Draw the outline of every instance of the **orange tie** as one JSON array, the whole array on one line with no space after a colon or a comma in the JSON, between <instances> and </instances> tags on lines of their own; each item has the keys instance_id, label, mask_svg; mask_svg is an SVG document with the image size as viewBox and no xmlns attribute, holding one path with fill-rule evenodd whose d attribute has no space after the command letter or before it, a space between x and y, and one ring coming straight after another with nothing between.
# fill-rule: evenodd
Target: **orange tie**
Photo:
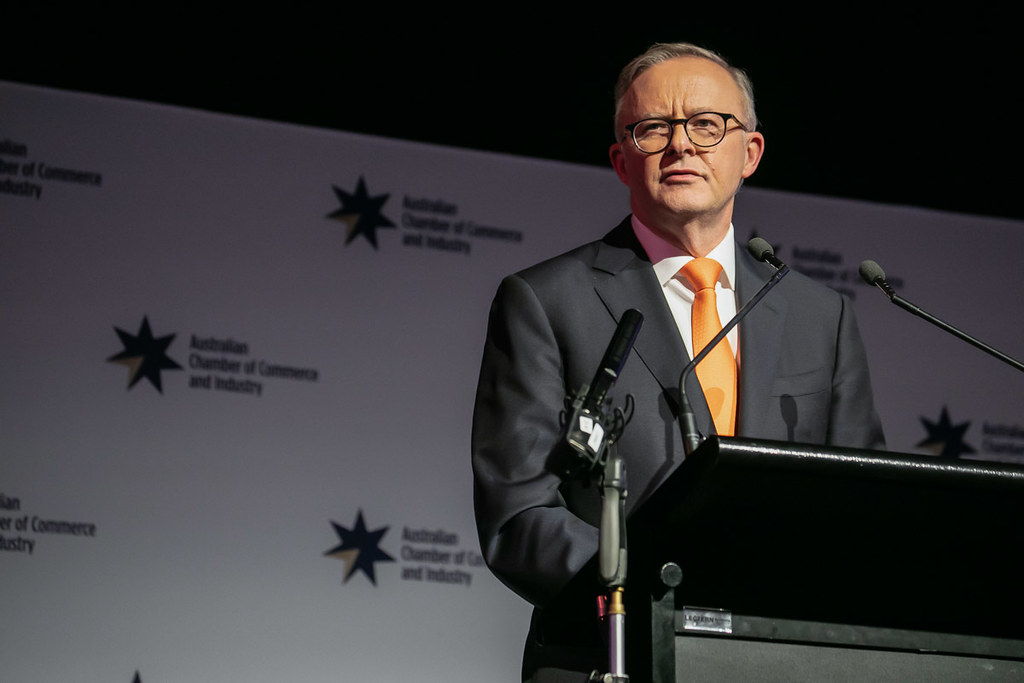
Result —
<instances>
[{"instance_id":1,"label":"orange tie","mask_svg":"<svg viewBox=\"0 0 1024 683\"><path fill-rule=\"evenodd\" d=\"M734 436L735 427L737 384L737 375L735 357L727 339L723 339L697 366L696 373L704 392L718 435ZM691 316L693 349L694 357L721 331L722 325L718 314L715 287L722 269L721 264L710 258L696 258L679 270L694 286L696 290Z\"/></svg>"}]
</instances>

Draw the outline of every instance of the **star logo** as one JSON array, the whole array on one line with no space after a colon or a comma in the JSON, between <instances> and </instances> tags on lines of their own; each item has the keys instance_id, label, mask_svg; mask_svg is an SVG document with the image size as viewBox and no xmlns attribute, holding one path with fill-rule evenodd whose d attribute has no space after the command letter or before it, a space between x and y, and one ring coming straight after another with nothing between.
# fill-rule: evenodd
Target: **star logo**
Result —
<instances>
[{"instance_id":1,"label":"star logo","mask_svg":"<svg viewBox=\"0 0 1024 683\"><path fill-rule=\"evenodd\" d=\"M958 425L953 425L949 417L947 409L944 405L938 422L933 422L922 417L921 422L929 435L916 446L925 448L941 458L946 459L958 459L961 455L975 453L974 449L963 441L964 432L970 427L970 422L965 422Z\"/></svg>"},{"instance_id":2,"label":"star logo","mask_svg":"<svg viewBox=\"0 0 1024 683\"><path fill-rule=\"evenodd\" d=\"M331 213L327 217L344 223L347 227L346 246L360 235L366 238L374 248L378 249L377 228L395 228L394 223L380 213L390 194L385 194L373 197L369 196L364 178L360 176L355 192L350 194L336 186L332 187L342 207Z\"/></svg>"},{"instance_id":3,"label":"star logo","mask_svg":"<svg viewBox=\"0 0 1024 683\"><path fill-rule=\"evenodd\" d=\"M153 337L148 318L144 317L137 334L133 335L119 328L114 328L123 346L123 350L107 359L110 362L121 364L129 368L129 378L128 389L130 389L142 379L146 379L162 394L161 371L182 369L180 365L166 355L166 351L175 338L175 333L161 337Z\"/></svg>"},{"instance_id":4,"label":"star logo","mask_svg":"<svg viewBox=\"0 0 1024 683\"><path fill-rule=\"evenodd\" d=\"M350 530L332 521L331 523L340 540L338 545L324 553L327 556L342 560L345 565L345 574L343 582L347 582L357 570L363 572L371 583L376 586L375 562L391 562L396 561L379 547L380 541L389 528L386 526L369 532L366 527L361 509L357 515L354 528Z\"/></svg>"}]
</instances>

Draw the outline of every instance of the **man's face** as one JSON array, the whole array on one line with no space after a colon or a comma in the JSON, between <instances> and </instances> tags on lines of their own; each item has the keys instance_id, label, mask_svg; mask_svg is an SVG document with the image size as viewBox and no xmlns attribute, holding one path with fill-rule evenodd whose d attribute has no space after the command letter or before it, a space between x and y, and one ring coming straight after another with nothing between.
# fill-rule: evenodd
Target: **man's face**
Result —
<instances>
[{"instance_id":1,"label":"man's face","mask_svg":"<svg viewBox=\"0 0 1024 683\"><path fill-rule=\"evenodd\" d=\"M674 226L693 219L704 219L727 226L732 214L733 199L742 179L750 176L758 165L763 149L763 137L758 133L739 130L735 121L728 121L729 130L720 144L709 148L695 147L689 140L682 126L675 127L669 147L660 153L644 154L638 150L629 135L611 146L610 155L613 167L620 178L630 189L631 209L646 226L658 231L671 233ZM741 91L728 71L711 61L697 57L681 57L659 63L643 72L633 83L624 97L619 116L620 134L624 133L624 126L645 118L678 119L709 111L734 114L746 125Z\"/></svg>"}]
</instances>

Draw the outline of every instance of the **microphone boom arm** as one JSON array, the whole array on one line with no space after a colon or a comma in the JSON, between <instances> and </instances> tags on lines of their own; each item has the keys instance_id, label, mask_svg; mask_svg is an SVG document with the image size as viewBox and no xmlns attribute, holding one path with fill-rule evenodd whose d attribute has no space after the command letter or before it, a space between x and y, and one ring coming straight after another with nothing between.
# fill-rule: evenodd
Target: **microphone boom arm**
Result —
<instances>
[{"instance_id":1,"label":"microphone boom arm","mask_svg":"<svg viewBox=\"0 0 1024 683\"><path fill-rule=\"evenodd\" d=\"M781 267L777 268L770 278L751 299L746 302L737 313L722 329L694 358L682 371L679 382L679 388L681 399L680 419L682 423L686 453L689 454L699 446L700 439L691 405L687 399L685 385L687 380L696 367L711 351L762 299L789 271L789 266L779 261L775 260Z\"/></svg>"},{"instance_id":2,"label":"microphone boom arm","mask_svg":"<svg viewBox=\"0 0 1024 683\"><path fill-rule=\"evenodd\" d=\"M888 296L891 302L909 312L935 325L941 329L951 334L1010 365L1020 371L1024 371L1024 364L984 343L977 339L928 313L919 307L900 296L882 279L874 283Z\"/></svg>"}]
</instances>

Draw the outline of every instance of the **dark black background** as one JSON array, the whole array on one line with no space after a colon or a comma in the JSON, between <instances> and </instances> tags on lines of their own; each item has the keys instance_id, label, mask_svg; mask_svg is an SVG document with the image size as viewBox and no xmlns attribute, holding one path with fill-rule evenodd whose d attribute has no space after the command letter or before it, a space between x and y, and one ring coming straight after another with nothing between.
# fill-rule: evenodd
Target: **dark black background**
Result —
<instances>
[{"instance_id":1,"label":"dark black background","mask_svg":"<svg viewBox=\"0 0 1024 683\"><path fill-rule=\"evenodd\" d=\"M832 5L828 10L756 9L731 3L690 4L649 7L637 4L556 17L535 7L491 6L469 10L331 9L214 10L146 9L147 16L52 9L8 14L1 45L0 79L178 105L238 115L605 167L611 135L612 87L620 67L655 41L688 40L716 50L749 72L753 80L767 153L750 186L1023 219L1024 203L1020 199L1022 29L1014 11L979 3L923 11L894 6Z\"/></svg>"}]
</instances>

